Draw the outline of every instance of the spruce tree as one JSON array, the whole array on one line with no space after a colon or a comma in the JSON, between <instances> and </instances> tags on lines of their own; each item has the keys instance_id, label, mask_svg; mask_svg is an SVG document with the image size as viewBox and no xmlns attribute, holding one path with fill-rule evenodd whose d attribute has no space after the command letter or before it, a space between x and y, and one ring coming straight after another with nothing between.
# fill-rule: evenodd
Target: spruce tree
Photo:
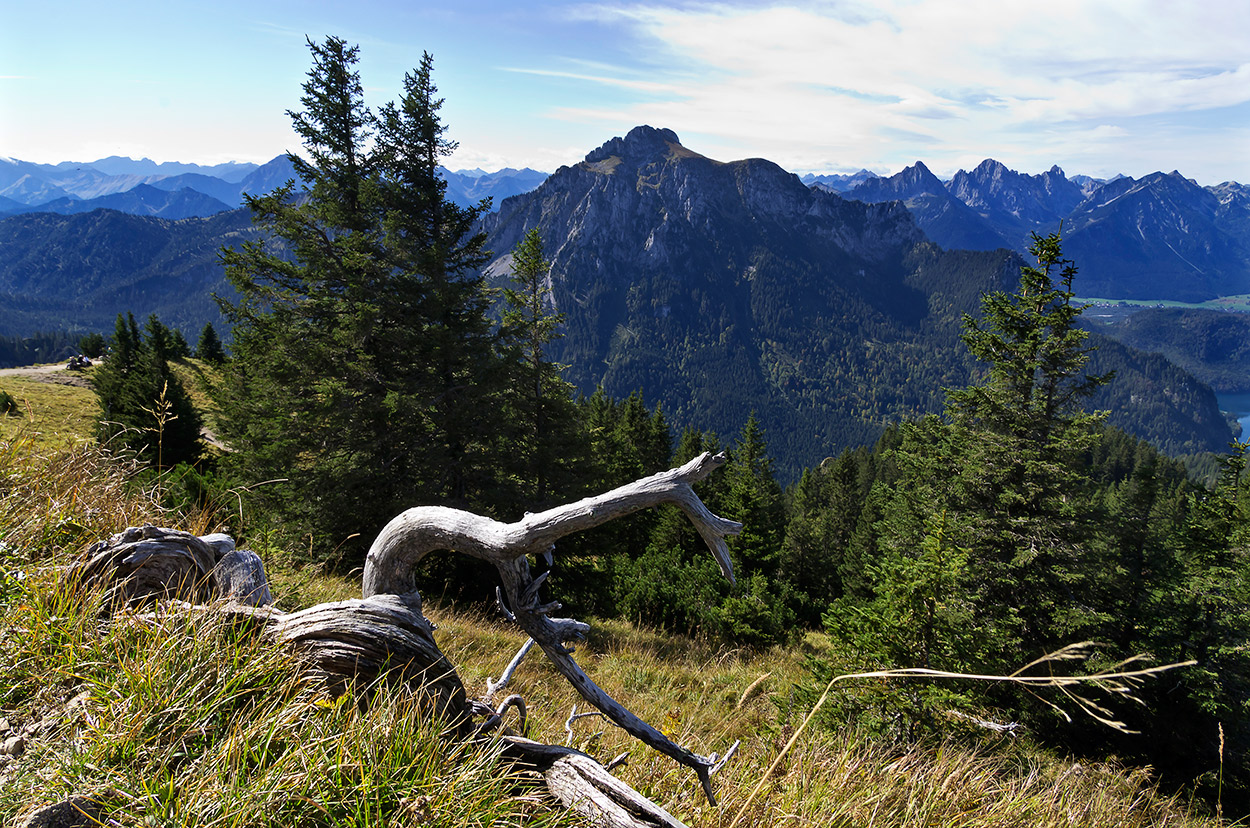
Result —
<instances>
[{"instance_id":1,"label":"spruce tree","mask_svg":"<svg viewBox=\"0 0 1250 828\"><path fill-rule=\"evenodd\" d=\"M213 365L221 365L225 360L226 356L221 342L211 322L205 324L197 343L195 354L196 358Z\"/></svg>"},{"instance_id":2,"label":"spruce tree","mask_svg":"<svg viewBox=\"0 0 1250 828\"><path fill-rule=\"evenodd\" d=\"M92 383L101 409L95 437L102 443L114 449L132 451L149 465L168 468L183 462L194 463L200 458L202 447L200 439L201 419L185 389L168 366L168 331L153 314L148 321L149 339L145 341L132 314L118 315L109 357L92 374Z\"/></svg>"},{"instance_id":3,"label":"spruce tree","mask_svg":"<svg viewBox=\"0 0 1250 828\"><path fill-rule=\"evenodd\" d=\"M107 341L103 334L97 332L93 332L83 336L79 341L78 346L80 353L92 359L98 359L105 351L107 345Z\"/></svg>"},{"instance_id":4,"label":"spruce tree","mask_svg":"<svg viewBox=\"0 0 1250 828\"><path fill-rule=\"evenodd\" d=\"M1111 375L1088 375L1085 370L1092 349L1085 344L1089 333L1076 324L1083 307L1074 303L1075 263L1063 258L1059 233L1034 238L1030 250L1038 265L1022 267L1017 290L993 292L982 299L982 320L966 317L963 339L974 356L990 365L984 382L950 393L947 410L951 423L952 467L960 472L948 489L957 524L961 516L976 578L977 602L986 627L998 630L1010 654L1016 639L1032 654L1098 634L1104 621L1093 608L1090 575L1100 568L1089 543L1094 529L1089 512L1080 508L1091 487L1083 457L1096 441L1103 415L1085 412L1083 404Z\"/></svg>"},{"instance_id":5,"label":"spruce tree","mask_svg":"<svg viewBox=\"0 0 1250 828\"><path fill-rule=\"evenodd\" d=\"M494 332L487 316L490 300L478 270L485 263L484 234L473 232L473 225L486 206L463 208L446 199L446 183L438 173L440 160L456 149L438 115L443 104L432 78L433 58L424 52L420 65L404 77L402 98L383 107L377 120L377 143L373 157L380 170L381 229L389 269L387 285L374 293L383 324L377 327L378 354L389 367L413 430L402 454L420 457L424 496L435 501L486 507L496 480L488 470L498 451L496 412L488 400L497 393L502 379L494 352Z\"/></svg>"},{"instance_id":6,"label":"spruce tree","mask_svg":"<svg viewBox=\"0 0 1250 828\"><path fill-rule=\"evenodd\" d=\"M477 269L485 262L481 235L471 232L480 208L461 208L447 201L437 163L454 146L444 139L429 55L405 79L403 96L376 116L364 104L357 49L331 37L324 44L308 43L314 57L299 112L291 113L307 157L289 156L302 180L248 202L267 239L222 253L228 274L241 299L225 309L235 326L233 353L218 393L223 435L236 451L228 458L236 473L249 480L287 479L264 490L281 518L354 562L386 520L410 505L445 504L491 511L501 497L492 465L502 451L499 392L503 377L493 328L486 314L490 300Z\"/></svg>"},{"instance_id":7,"label":"spruce tree","mask_svg":"<svg viewBox=\"0 0 1250 828\"><path fill-rule=\"evenodd\" d=\"M512 258L512 284L503 288L504 306L502 325L510 367L509 396L510 420L513 426L513 446L520 465L521 490L534 506L546 505L553 492L568 498L572 482L580 476L586 450L573 401L573 386L561 376L562 366L548 359L550 344L559 337L564 316L553 309L549 280L551 264L545 259L540 234L535 227L514 248Z\"/></svg>"},{"instance_id":8,"label":"spruce tree","mask_svg":"<svg viewBox=\"0 0 1250 828\"><path fill-rule=\"evenodd\" d=\"M1099 572L1111 565L1100 551L1088 502L1091 485L1084 458L1097 439L1101 416L1083 411L1082 402L1110 377L1086 375L1087 334L1075 324L1082 308L1073 302L1074 265L1062 257L1058 234L1033 240L1037 266L1023 267L1017 290L992 292L983 298L981 318L965 317L964 339L972 354L989 364L982 382L949 393L945 418L932 417L899 427L895 444L883 457L892 468L877 486L864 514L878 514L868 534L875 549L864 558L866 583L880 618L863 627L866 649L902 668L932 664L935 653L985 669L1013 668L1023 655L1036 656L1068 643L1097 636L1107 629L1106 603L1094 595ZM955 582L967 597L959 609L961 635L953 640L938 633L957 629L937 616L920 637L894 635L889 618L902 611L899 602L935 600L934 588L948 589ZM839 612L855 612L845 603Z\"/></svg>"}]
</instances>

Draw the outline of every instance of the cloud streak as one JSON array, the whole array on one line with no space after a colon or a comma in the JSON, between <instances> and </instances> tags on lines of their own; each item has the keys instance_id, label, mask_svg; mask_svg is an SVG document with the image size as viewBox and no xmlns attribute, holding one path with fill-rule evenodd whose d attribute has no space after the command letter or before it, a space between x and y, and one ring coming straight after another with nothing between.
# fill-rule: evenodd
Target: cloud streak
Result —
<instances>
[{"instance_id":1,"label":"cloud streak","mask_svg":"<svg viewBox=\"0 0 1250 828\"><path fill-rule=\"evenodd\" d=\"M1250 29L1250 5L1238 1L1189 4L1136 0L1056 0L1004 3L999 0L888 0L870 5L852 3L672 6L628 4L580 10L606 24L631 28L645 52L639 59L653 69L645 90L663 97L637 101L624 108L564 107L553 112L560 118L647 123L721 137L726 147L754 148L793 168L813 168L824 161L897 167L901 160L922 150L939 168L975 156L1033 158L1043 138L1066 146L1081 138L1103 143L1134 137L1133 119L1163 119L1162 127L1182 131L1187 114L1235 108L1250 103L1250 67L1243 34ZM586 75L586 82L625 85L638 81Z\"/></svg>"}]
</instances>

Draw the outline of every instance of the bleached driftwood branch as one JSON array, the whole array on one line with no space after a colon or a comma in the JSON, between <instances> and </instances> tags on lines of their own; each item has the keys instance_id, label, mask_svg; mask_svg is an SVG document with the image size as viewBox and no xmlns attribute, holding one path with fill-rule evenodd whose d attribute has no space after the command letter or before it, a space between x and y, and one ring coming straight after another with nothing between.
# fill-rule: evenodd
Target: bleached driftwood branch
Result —
<instances>
[{"instance_id":1,"label":"bleached driftwood branch","mask_svg":"<svg viewBox=\"0 0 1250 828\"><path fill-rule=\"evenodd\" d=\"M219 614L233 622L246 624L299 652L310 675L338 689L367 690L376 680L397 681L428 695L457 734L479 737L488 730L497 733L507 708L517 707L524 730L525 710L521 697L508 697L495 708L466 698L462 682L433 639L434 626L422 615L421 600L412 583L412 570L428 552L451 549L489 561L498 568L512 616L587 701L636 738L697 771L709 800L714 802L709 775L729 757L704 757L678 745L623 707L589 679L572 658L567 642L585 636L589 626L576 620L549 617L561 605L541 602L538 594L547 575L531 576L529 555L550 559L555 540L645 508L672 502L689 516L731 582L734 574L724 538L740 531L742 525L712 515L690 487L726 461L724 455L703 455L687 464L597 496L505 524L462 511L437 507L409 509L386 526L371 548L364 573L364 598L318 605L299 612L285 613L273 606L262 563L254 553L237 549L227 535L198 536L153 526L132 527L92 547L68 575L79 586L105 591L105 612L166 602L163 612L126 617L156 623L170 609ZM680 822L615 778L601 765L579 751L504 734L504 753L542 772L551 791L568 806L606 828L681 828ZM489 693L503 688L531 644L524 646ZM487 718L476 728L472 720L481 714Z\"/></svg>"},{"instance_id":2,"label":"bleached driftwood branch","mask_svg":"<svg viewBox=\"0 0 1250 828\"><path fill-rule=\"evenodd\" d=\"M528 638L506 667L497 681L487 677L486 682L487 692L484 700L489 702L495 694L504 688L510 681L515 671L525 657L535 644L534 639Z\"/></svg>"},{"instance_id":3,"label":"bleached driftwood branch","mask_svg":"<svg viewBox=\"0 0 1250 828\"><path fill-rule=\"evenodd\" d=\"M366 597L385 593L406 594L414 591L413 570L428 553L444 550L459 552L492 563L500 574L505 595L515 621L530 635L559 671L585 699L632 736L695 771L710 802L715 802L709 775L725 760L717 755L703 756L679 745L624 707L590 679L574 660L568 641L584 638L590 627L574 619L550 617L560 606L559 602L542 603L538 595L547 573L532 577L528 556L549 557L556 540L640 510L668 503L677 505L693 523L720 566L722 573L733 582L733 569L724 537L740 533L742 525L711 514L691 487L725 462L725 455L704 453L683 466L625 485L606 493L525 517L517 522L507 524L460 510L443 507L410 508L387 524L372 545L365 563L363 591Z\"/></svg>"}]
</instances>

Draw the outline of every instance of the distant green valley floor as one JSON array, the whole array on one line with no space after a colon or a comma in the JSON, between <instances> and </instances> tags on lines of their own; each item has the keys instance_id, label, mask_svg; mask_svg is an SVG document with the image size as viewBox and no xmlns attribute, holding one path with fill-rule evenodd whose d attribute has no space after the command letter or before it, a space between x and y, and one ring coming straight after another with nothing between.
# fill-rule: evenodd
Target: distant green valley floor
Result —
<instances>
[{"instance_id":1,"label":"distant green valley floor","mask_svg":"<svg viewBox=\"0 0 1250 828\"><path fill-rule=\"evenodd\" d=\"M1082 297L1077 298L1073 301L1094 306L1083 314L1084 318L1109 324L1113 323L1141 308L1177 308L1219 310L1238 312L1250 312L1250 293L1216 298L1200 303L1189 303L1167 300L1157 300L1117 299Z\"/></svg>"}]
</instances>

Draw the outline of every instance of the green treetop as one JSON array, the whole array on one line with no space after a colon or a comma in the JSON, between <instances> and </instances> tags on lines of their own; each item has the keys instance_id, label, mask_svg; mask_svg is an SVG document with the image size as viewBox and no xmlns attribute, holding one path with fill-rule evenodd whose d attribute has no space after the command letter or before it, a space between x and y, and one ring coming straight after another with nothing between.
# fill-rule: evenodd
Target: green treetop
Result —
<instances>
[{"instance_id":1,"label":"green treetop","mask_svg":"<svg viewBox=\"0 0 1250 828\"><path fill-rule=\"evenodd\" d=\"M403 96L376 116L364 104L357 49L333 38L309 45L313 58L299 112L290 113L304 144L304 156L290 155L302 182L247 201L266 239L221 254L240 299L225 308L234 325L233 355L218 390L222 434L234 449L227 461L246 480L286 479L265 489L271 507L293 528L312 533L331 548L356 535L344 550L353 558L388 519L410 505L449 503L491 511L499 488L491 467L502 449L502 406L491 403L504 381L492 326L486 314L490 299L476 270L485 261L481 235L470 232L480 208L463 209L446 201L436 162L451 146L443 138L429 55L405 79Z\"/></svg>"}]
</instances>

